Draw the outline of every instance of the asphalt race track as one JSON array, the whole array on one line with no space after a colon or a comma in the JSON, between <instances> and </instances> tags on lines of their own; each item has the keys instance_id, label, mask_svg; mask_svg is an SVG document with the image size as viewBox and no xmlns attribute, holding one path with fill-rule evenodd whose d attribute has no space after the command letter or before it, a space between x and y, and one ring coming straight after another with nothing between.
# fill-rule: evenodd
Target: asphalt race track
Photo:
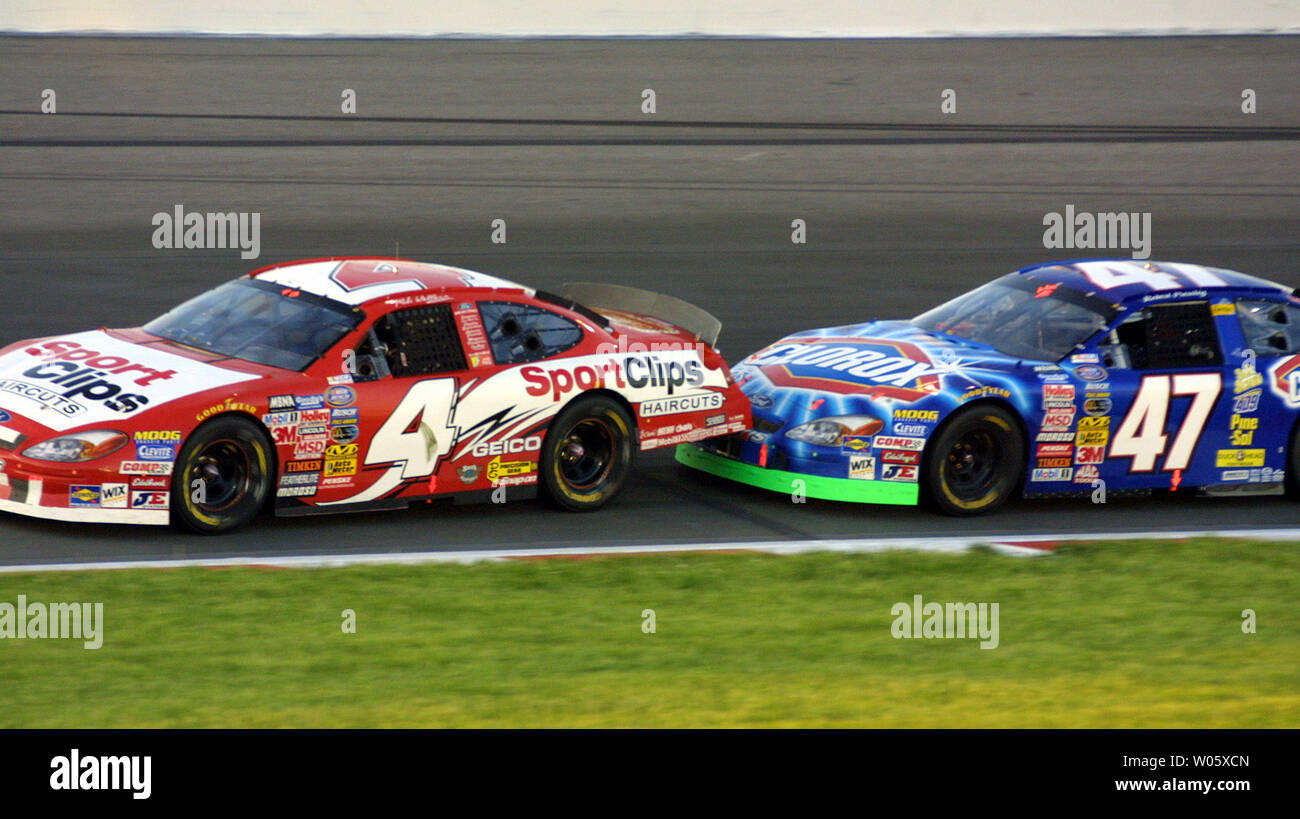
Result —
<instances>
[{"instance_id":1,"label":"asphalt race track","mask_svg":"<svg viewBox=\"0 0 1300 819\"><path fill-rule=\"evenodd\" d=\"M104 326L136 326L200 291L270 262L329 255L391 255L456 264L551 289L568 280L601 280L660 290L699 304L723 320L722 347L730 362L789 331L883 317L908 317L1001 273L1033 262L1108 253L1043 249L1043 215L1062 210L1151 212L1154 257L1226 266L1300 285L1300 39L1280 37L903 41L589 40L483 41L80 39L0 38L0 342ZM1016 502L991 517L957 521L920 509L806 502L716 480L676 467L669 452L642 454L635 480L614 506L577 516L527 502L262 521L233 537L205 538L153 527L82 527L5 515L0 520L0 563L16 563L809 538L1267 528L1300 526L1300 506L1280 498L1080 500ZM155 250L151 215L179 204L190 210L261 213L261 256L242 261L237 250ZM43 88L57 93L57 115L38 113ZM344 88L357 91L357 115L339 112ZM489 241L493 219L507 221L507 244ZM791 220L807 222L807 244L791 243ZM957 114L939 112L944 88L956 91ZM641 113L642 89L655 89L657 113ZM1258 114L1240 111L1244 88L1255 90Z\"/></svg>"}]
</instances>

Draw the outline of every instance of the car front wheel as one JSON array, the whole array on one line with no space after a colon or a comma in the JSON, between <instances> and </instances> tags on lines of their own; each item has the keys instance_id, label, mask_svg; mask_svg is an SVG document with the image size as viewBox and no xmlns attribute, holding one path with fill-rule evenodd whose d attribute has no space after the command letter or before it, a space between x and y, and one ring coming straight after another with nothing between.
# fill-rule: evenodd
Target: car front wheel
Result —
<instances>
[{"instance_id":1,"label":"car front wheel","mask_svg":"<svg viewBox=\"0 0 1300 819\"><path fill-rule=\"evenodd\" d=\"M989 404L969 408L956 414L928 444L925 453L925 480L930 496L941 511L949 515L964 516L987 513L999 507L1015 490L1024 467L1024 444L1013 416L1001 407Z\"/></svg>"},{"instance_id":2,"label":"car front wheel","mask_svg":"<svg viewBox=\"0 0 1300 819\"><path fill-rule=\"evenodd\" d=\"M260 511L270 491L273 473L270 443L263 432L251 421L236 417L222 417L206 423L190 436L178 457L173 477L171 506L173 522L200 533L211 534L231 532L249 523Z\"/></svg>"}]
</instances>

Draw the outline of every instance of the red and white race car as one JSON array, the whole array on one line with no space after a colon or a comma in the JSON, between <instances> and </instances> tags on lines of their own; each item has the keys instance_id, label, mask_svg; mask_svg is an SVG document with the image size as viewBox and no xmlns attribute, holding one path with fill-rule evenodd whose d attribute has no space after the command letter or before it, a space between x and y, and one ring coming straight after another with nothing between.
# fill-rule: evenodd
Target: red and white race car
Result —
<instances>
[{"instance_id":1,"label":"red and white race car","mask_svg":"<svg viewBox=\"0 0 1300 819\"><path fill-rule=\"evenodd\" d=\"M468 270L396 259L355 258L301 261L265 268L200 295L140 328L96 331L18 342L0 350L0 510L68 521L162 524L174 521L200 532L225 532L249 522L272 496L277 515L399 508L437 495L476 500L532 497L540 488L560 507L577 511L598 508L620 492L637 449L653 449L750 428L750 407L714 346L720 323L706 312L671 297L611 285L569 285L559 297Z\"/></svg>"}]
</instances>

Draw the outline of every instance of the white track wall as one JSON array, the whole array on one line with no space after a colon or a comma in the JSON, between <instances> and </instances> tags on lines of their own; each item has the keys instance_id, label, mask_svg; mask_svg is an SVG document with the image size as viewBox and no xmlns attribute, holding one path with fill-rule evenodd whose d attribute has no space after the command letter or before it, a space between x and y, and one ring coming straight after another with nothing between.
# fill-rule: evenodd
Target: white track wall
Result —
<instances>
[{"instance_id":1,"label":"white track wall","mask_svg":"<svg viewBox=\"0 0 1300 819\"><path fill-rule=\"evenodd\" d=\"M0 30L34 32L186 33L309 36L676 36L865 37L1226 33L1300 33L1300 0L923 0L646 0L638 3L625 0L479 0L386 2L382 0L103 0L0 0Z\"/></svg>"}]
</instances>

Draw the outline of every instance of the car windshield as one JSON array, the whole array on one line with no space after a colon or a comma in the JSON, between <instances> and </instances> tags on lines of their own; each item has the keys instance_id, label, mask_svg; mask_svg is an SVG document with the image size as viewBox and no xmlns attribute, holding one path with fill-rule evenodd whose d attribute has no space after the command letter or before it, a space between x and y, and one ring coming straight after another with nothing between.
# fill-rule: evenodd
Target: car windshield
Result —
<instances>
[{"instance_id":1,"label":"car windshield","mask_svg":"<svg viewBox=\"0 0 1300 819\"><path fill-rule=\"evenodd\" d=\"M167 340L223 355L301 372L356 326L364 316L362 312L326 299L266 282L244 278L223 285L189 300L145 325L143 330Z\"/></svg>"},{"instance_id":2,"label":"car windshield","mask_svg":"<svg viewBox=\"0 0 1300 819\"><path fill-rule=\"evenodd\" d=\"M1056 362L1097 332L1106 328L1116 313L1113 305L1068 287L1016 274L1011 274L956 298L912 319L911 323L923 329L965 339L992 347L1006 354L1022 358Z\"/></svg>"}]
</instances>

